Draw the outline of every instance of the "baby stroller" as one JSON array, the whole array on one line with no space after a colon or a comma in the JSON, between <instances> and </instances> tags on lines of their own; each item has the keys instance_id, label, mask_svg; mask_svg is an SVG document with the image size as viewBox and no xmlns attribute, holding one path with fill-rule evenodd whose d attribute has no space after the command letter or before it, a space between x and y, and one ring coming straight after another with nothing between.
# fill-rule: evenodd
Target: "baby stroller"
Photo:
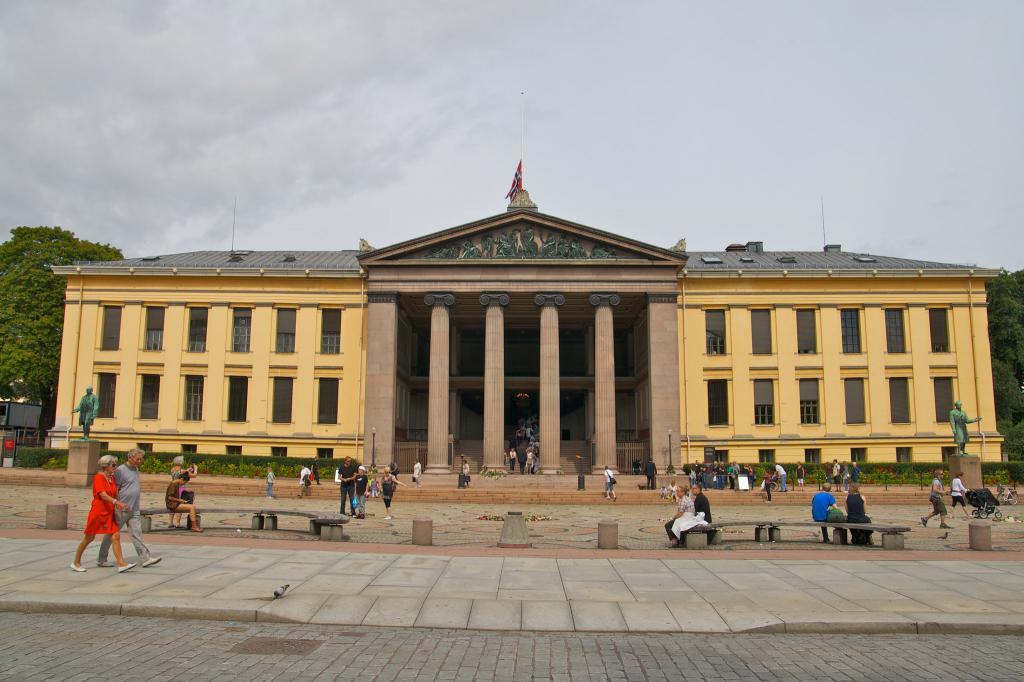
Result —
<instances>
[{"instance_id":1,"label":"baby stroller","mask_svg":"<svg viewBox=\"0 0 1024 682\"><path fill-rule=\"evenodd\" d=\"M990 514L997 520L1002 520L1002 513L998 510L999 502L988 488L968 489L965 496L968 503L974 508L971 513L974 518L987 518Z\"/></svg>"}]
</instances>

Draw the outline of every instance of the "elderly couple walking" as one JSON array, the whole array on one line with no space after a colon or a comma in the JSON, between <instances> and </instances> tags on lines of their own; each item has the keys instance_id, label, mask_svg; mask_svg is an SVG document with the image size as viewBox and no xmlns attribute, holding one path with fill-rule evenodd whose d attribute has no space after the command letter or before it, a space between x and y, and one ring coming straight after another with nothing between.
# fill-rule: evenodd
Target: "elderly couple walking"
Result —
<instances>
[{"instance_id":1,"label":"elderly couple walking","mask_svg":"<svg viewBox=\"0 0 1024 682\"><path fill-rule=\"evenodd\" d=\"M114 566L108 560L108 553L112 547L119 574L135 567L137 563L128 563L124 560L120 540L120 530L127 527L139 558L144 568L160 562L161 558L153 556L143 541L140 510L141 489L138 468L144 456L140 449L132 449L128 454L126 463L118 467L116 457L107 454L99 459L100 471L94 476L92 502L83 537L77 548L71 569L77 572L86 572L81 563L82 555L97 534L103 536L96 563L100 567Z\"/></svg>"}]
</instances>

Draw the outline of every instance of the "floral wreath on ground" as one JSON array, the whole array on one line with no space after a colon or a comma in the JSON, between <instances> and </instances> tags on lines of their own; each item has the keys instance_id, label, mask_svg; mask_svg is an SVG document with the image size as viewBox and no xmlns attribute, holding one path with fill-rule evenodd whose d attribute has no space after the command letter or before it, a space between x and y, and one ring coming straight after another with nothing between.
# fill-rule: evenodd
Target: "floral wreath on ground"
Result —
<instances>
[{"instance_id":1,"label":"floral wreath on ground","mask_svg":"<svg viewBox=\"0 0 1024 682\"><path fill-rule=\"evenodd\" d=\"M523 515L524 520L528 522L548 521L553 520L551 516L538 515L536 514L531 513ZM504 521L506 517L499 515L491 515L485 514L477 517L478 520L493 521Z\"/></svg>"}]
</instances>

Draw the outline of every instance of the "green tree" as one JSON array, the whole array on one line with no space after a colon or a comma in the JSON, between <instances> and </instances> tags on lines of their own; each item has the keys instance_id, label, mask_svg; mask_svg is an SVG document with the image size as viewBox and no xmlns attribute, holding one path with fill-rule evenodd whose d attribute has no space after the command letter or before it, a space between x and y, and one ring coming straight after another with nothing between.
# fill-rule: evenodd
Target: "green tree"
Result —
<instances>
[{"instance_id":1,"label":"green tree","mask_svg":"<svg viewBox=\"0 0 1024 682\"><path fill-rule=\"evenodd\" d=\"M26 399L43 405L42 427L47 428L53 424L62 339L66 281L51 271L51 266L72 264L76 261L101 260L115 260L123 257L120 249L79 239L72 232L56 227L17 227L11 231L11 238L0 245L0 398Z\"/></svg>"},{"instance_id":2,"label":"green tree","mask_svg":"<svg viewBox=\"0 0 1024 682\"><path fill-rule=\"evenodd\" d=\"M987 285L989 328L992 358L993 385L998 429L1007 437L1003 447L1013 458L1020 459L1024 453L1024 349L1024 270L1013 273L1004 271Z\"/></svg>"}]
</instances>

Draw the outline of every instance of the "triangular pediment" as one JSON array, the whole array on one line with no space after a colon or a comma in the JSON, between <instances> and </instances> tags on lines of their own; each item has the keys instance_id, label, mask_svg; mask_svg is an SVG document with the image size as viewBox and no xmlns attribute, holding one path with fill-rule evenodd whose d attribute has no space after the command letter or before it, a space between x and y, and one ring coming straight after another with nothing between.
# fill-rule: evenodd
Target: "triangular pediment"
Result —
<instances>
[{"instance_id":1,"label":"triangular pediment","mask_svg":"<svg viewBox=\"0 0 1024 682\"><path fill-rule=\"evenodd\" d=\"M482 264L493 262L504 264L515 262L585 262L593 264L621 264L632 263L685 265L685 255L534 211L523 210L509 212L362 254L359 258L361 264L438 263L464 262Z\"/></svg>"}]
</instances>

